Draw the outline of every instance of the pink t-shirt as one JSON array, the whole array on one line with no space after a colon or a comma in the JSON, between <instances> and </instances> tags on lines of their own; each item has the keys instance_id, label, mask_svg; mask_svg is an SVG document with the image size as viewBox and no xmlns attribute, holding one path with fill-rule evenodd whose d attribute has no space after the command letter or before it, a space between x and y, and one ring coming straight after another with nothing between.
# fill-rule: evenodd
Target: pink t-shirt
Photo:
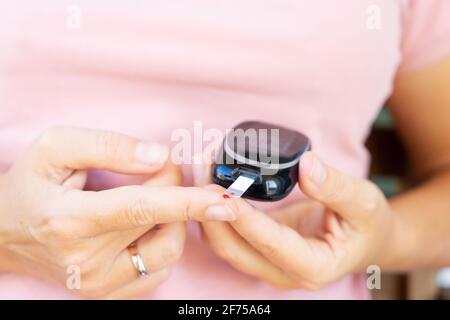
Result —
<instances>
[{"instance_id":1,"label":"pink t-shirt","mask_svg":"<svg viewBox=\"0 0 450 320\"><path fill-rule=\"evenodd\" d=\"M316 153L330 164L353 176L366 177L369 159L364 142L373 121L391 91L393 79L398 72L407 72L437 62L450 52L450 0L313 0L231 0L223 1L201 0L158 0L136 1L77 0L78 8L70 8L71 0L0 0L0 172L5 171L41 131L51 125L70 125L118 131L145 139L169 142L174 129L184 128L193 131L193 121L201 119L203 128L229 128L241 121L250 119L265 120L300 130L311 137ZM238 272L216 257L200 239L197 224L191 223L184 256L174 268L170 279L156 290L147 294L145 298L325 299L330 298L347 299L368 297L363 275L350 275L317 292L298 290L280 292L257 280ZM75 296L63 288L18 274L0 274L0 298L70 298ZM128 178L96 171L90 184L98 189L130 183ZM274 205L280 206L302 198L297 189L285 200ZM79 29L72 16L79 8L81 17ZM187 185L192 182L189 166L185 166Z\"/></svg>"}]
</instances>

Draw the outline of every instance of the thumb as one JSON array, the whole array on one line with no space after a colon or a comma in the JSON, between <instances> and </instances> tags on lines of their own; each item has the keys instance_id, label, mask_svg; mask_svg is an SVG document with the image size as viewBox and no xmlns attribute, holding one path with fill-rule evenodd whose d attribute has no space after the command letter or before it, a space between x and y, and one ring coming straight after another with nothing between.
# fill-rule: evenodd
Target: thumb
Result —
<instances>
[{"instance_id":1,"label":"thumb","mask_svg":"<svg viewBox=\"0 0 450 320\"><path fill-rule=\"evenodd\" d=\"M62 169L81 170L93 168L100 169L104 169L120 173L130 174L151 173L160 169L166 161L169 155L169 148L155 143L147 143L135 138L122 134L113 132L69 127L55 127L46 130L32 146L30 160L32 166L40 171L46 168L55 168Z\"/></svg>"},{"instance_id":2,"label":"thumb","mask_svg":"<svg viewBox=\"0 0 450 320\"><path fill-rule=\"evenodd\" d=\"M300 158L300 186L303 192L311 198L320 202L335 212L354 226L362 226L367 224L371 216L378 211L383 209L386 204L386 200L381 191L376 185L367 180L359 179L351 177L323 163L316 155L311 152L307 152Z\"/></svg>"}]
</instances>

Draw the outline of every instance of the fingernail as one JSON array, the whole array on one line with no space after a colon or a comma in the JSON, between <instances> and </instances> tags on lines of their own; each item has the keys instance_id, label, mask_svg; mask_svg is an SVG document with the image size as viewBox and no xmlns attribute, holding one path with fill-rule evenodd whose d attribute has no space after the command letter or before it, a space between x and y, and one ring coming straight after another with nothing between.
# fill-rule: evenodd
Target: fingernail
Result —
<instances>
[{"instance_id":1,"label":"fingernail","mask_svg":"<svg viewBox=\"0 0 450 320\"><path fill-rule=\"evenodd\" d=\"M135 156L137 160L148 165L157 165L165 163L167 161L169 154L169 148L166 146L160 144L147 142L139 142L136 147L136 152Z\"/></svg>"},{"instance_id":2,"label":"fingernail","mask_svg":"<svg viewBox=\"0 0 450 320\"><path fill-rule=\"evenodd\" d=\"M307 176L317 185L321 185L325 181L326 177L326 169L323 163L316 157L312 153L308 152L300 158L300 172L302 176Z\"/></svg>"},{"instance_id":3,"label":"fingernail","mask_svg":"<svg viewBox=\"0 0 450 320\"><path fill-rule=\"evenodd\" d=\"M217 221L232 221L236 219L236 216L232 209L227 206L222 206L218 205L216 206L212 206L208 208L205 215L208 220Z\"/></svg>"}]
</instances>

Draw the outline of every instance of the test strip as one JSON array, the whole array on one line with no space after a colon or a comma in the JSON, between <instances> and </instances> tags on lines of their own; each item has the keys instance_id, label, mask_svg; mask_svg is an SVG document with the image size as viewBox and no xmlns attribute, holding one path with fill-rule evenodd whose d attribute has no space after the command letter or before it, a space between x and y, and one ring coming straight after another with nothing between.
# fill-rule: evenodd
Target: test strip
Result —
<instances>
[{"instance_id":1,"label":"test strip","mask_svg":"<svg viewBox=\"0 0 450 320\"><path fill-rule=\"evenodd\" d=\"M231 197L240 197L247 191L250 186L254 183L255 179L245 176L241 175L226 189L224 195L227 195Z\"/></svg>"}]
</instances>

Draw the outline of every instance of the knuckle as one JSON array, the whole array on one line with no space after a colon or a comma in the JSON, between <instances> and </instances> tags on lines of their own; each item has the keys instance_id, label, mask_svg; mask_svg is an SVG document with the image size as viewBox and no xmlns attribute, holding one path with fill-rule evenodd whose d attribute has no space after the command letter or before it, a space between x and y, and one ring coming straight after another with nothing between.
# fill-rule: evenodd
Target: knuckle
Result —
<instances>
[{"instance_id":1,"label":"knuckle","mask_svg":"<svg viewBox=\"0 0 450 320\"><path fill-rule=\"evenodd\" d=\"M284 238L283 236L285 231L284 226L280 224L276 224L276 227L272 228L268 234L261 238L257 238L252 240L260 250L265 255L272 258L276 258L279 254L279 240Z\"/></svg>"},{"instance_id":2,"label":"knuckle","mask_svg":"<svg viewBox=\"0 0 450 320\"><path fill-rule=\"evenodd\" d=\"M197 207L194 202L194 198L181 196L178 202L174 204L174 209L175 207L177 211L181 213L180 216L180 220L184 221L188 221L194 219L197 213ZM183 190L183 192L188 192L193 194L193 196L196 192L196 190L192 187L175 187L176 192Z\"/></svg>"},{"instance_id":3,"label":"knuckle","mask_svg":"<svg viewBox=\"0 0 450 320\"><path fill-rule=\"evenodd\" d=\"M88 253L82 250L73 250L71 245L75 240L79 239L72 228L73 223L72 219L66 217L52 216L47 216L36 226L34 226L30 232L35 240L46 247L49 254L51 254L53 263L57 266L66 270L73 266L78 266L83 273L87 268Z\"/></svg>"},{"instance_id":4,"label":"knuckle","mask_svg":"<svg viewBox=\"0 0 450 320\"><path fill-rule=\"evenodd\" d=\"M46 149L48 149L52 147L57 139L61 132L61 128L59 127L50 127L46 129L45 129L40 135L37 141L39 147Z\"/></svg>"},{"instance_id":5,"label":"knuckle","mask_svg":"<svg viewBox=\"0 0 450 320\"><path fill-rule=\"evenodd\" d=\"M152 269L156 270L160 270L169 266L173 264L181 258L183 250L183 246L179 244L174 241L165 244L158 258L149 260L152 265Z\"/></svg>"},{"instance_id":6,"label":"knuckle","mask_svg":"<svg viewBox=\"0 0 450 320\"><path fill-rule=\"evenodd\" d=\"M42 219L33 229L33 233L38 240L42 240L51 244L56 244L65 242L73 239L74 237L73 231L71 227L71 221L65 217L55 216L49 215Z\"/></svg>"},{"instance_id":7,"label":"knuckle","mask_svg":"<svg viewBox=\"0 0 450 320\"><path fill-rule=\"evenodd\" d=\"M57 254L57 259L56 264L60 267L65 269L66 270L74 266L78 267L81 273L85 273L86 269L85 267L86 263L87 260L85 255L81 253L80 253L61 252L58 256Z\"/></svg>"},{"instance_id":8,"label":"knuckle","mask_svg":"<svg viewBox=\"0 0 450 320\"><path fill-rule=\"evenodd\" d=\"M220 243L215 242L211 244L213 249L218 256L223 259L232 263L238 262L239 260L239 256L237 251L234 247L229 245L228 243L224 243L220 242Z\"/></svg>"},{"instance_id":9,"label":"knuckle","mask_svg":"<svg viewBox=\"0 0 450 320\"><path fill-rule=\"evenodd\" d=\"M163 252L162 259L165 266L170 265L177 261L181 258L183 251L183 245L178 241L170 241L166 246Z\"/></svg>"},{"instance_id":10,"label":"knuckle","mask_svg":"<svg viewBox=\"0 0 450 320\"><path fill-rule=\"evenodd\" d=\"M265 255L269 257L276 257L278 253L278 251L277 247L273 244L269 242L270 243L263 242L265 243L259 243L258 246L259 246L261 251L264 252Z\"/></svg>"},{"instance_id":11,"label":"knuckle","mask_svg":"<svg viewBox=\"0 0 450 320\"><path fill-rule=\"evenodd\" d=\"M193 211L193 207L191 201L192 200L188 200L185 205L183 210L181 211L182 213L182 217L183 221L188 221L193 219L195 215Z\"/></svg>"},{"instance_id":12,"label":"knuckle","mask_svg":"<svg viewBox=\"0 0 450 320\"><path fill-rule=\"evenodd\" d=\"M97 134L96 141L96 146L95 151L100 155L105 155L114 159L121 158L121 152L123 140L121 135L117 133L113 132L101 132Z\"/></svg>"},{"instance_id":13,"label":"knuckle","mask_svg":"<svg viewBox=\"0 0 450 320\"><path fill-rule=\"evenodd\" d=\"M138 227L146 225L154 225L157 220L155 216L156 210L154 210L154 206L150 203L143 197L137 197L137 198L129 202L125 209L123 213L125 219L129 224L133 226Z\"/></svg>"}]
</instances>

